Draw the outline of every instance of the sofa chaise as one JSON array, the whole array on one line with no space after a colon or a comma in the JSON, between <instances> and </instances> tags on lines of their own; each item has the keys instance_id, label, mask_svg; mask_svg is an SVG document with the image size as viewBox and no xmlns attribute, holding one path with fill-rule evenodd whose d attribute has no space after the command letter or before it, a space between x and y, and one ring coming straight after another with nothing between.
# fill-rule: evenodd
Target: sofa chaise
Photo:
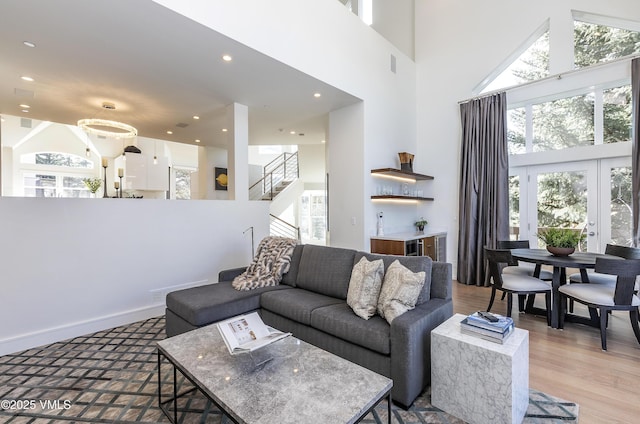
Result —
<instances>
[{"instance_id":1,"label":"sofa chaise","mask_svg":"<svg viewBox=\"0 0 640 424\"><path fill-rule=\"evenodd\" d=\"M279 285L244 291L233 289L231 281L243 272L244 268L221 271L218 283L171 292L166 297L166 332L169 337L244 313L258 311L266 324L283 331L290 332L298 338L393 379L392 399L403 407L409 407L430 382L430 331L453 315L452 296L452 264L432 261L429 257L407 257L387 255L376 255L349 249L309 245L297 245L293 252L289 269L283 276ZM396 260L413 272L425 271L425 282L415 307L392 320L391 324L377 314L366 320L356 315L346 302L352 268L364 256L370 261L382 258L385 270Z\"/></svg>"}]
</instances>

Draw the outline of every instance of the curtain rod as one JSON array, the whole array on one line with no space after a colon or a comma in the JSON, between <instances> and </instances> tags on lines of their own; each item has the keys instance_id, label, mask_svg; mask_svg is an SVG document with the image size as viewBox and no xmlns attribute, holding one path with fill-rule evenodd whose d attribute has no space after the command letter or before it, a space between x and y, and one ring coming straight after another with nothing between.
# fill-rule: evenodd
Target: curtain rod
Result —
<instances>
[{"instance_id":1,"label":"curtain rod","mask_svg":"<svg viewBox=\"0 0 640 424\"><path fill-rule=\"evenodd\" d=\"M503 88L490 91L477 96L472 97L465 100L458 101L458 105L489 96L497 94L501 92L508 92L512 90L521 88L540 83L554 79L561 79L565 76L575 74L589 70L610 65L614 63L627 61L631 62L633 59L640 58L640 54L628 56L603 63L600 63L584 68L575 69L538 79L539 80L529 81L524 83Z\"/></svg>"}]
</instances>

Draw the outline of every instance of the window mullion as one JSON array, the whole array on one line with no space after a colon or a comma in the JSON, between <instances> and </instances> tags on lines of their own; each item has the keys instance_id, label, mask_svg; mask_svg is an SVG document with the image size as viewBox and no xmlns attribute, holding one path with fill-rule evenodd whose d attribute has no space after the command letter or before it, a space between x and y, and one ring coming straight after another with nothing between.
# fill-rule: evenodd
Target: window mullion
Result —
<instances>
[{"instance_id":1,"label":"window mullion","mask_svg":"<svg viewBox=\"0 0 640 424\"><path fill-rule=\"evenodd\" d=\"M531 103L525 105L525 142L526 140L525 148L525 152L529 153L533 152L533 112L532 114L533 107Z\"/></svg>"},{"instance_id":2,"label":"window mullion","mask_svg":"<svg viewBox=\"0 0 640 424\"><path fill-rule=\"evenodd\" d=\"M603 89L597 89L594 93L594 145L602 145L604 142L604 118L603 95Z\"/></svg>"}]
</instances>

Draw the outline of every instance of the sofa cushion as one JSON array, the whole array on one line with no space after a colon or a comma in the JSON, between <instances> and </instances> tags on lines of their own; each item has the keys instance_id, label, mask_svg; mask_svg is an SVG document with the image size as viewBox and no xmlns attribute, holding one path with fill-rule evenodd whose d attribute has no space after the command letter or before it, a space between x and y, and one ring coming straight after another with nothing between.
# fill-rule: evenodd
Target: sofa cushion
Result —
<instances>
[{"instance_id":1,"label":"sofa cushion","mask_svg":"<svg viewBox=\"0 0 640 424\"><path fill-rule=\"evenodd\" d=\"M397 260L405 267L413 272L425 272L425 282L415 305L421 304L429 300L431 295L431 283L433 260L427 256L404 256L388 255L374 254L363 252L357 252L355 255L355 262L359 261L361 257L365 257L370 261L381 259L383 260L385 267L385 272L392 263Z\"/></svg>"},{"instance_id":2,"label":"sofa cushion","mask_svg":"<svg viewBox=\"0 0 640 424\"><path fill-rule=\"evenodd\" d=\"M303 251L304 245L299 243L294 249L292 255L288 272L285 273L282 278L281 284L285 284L295 288L296 282L299 266L300 259Z\"/></svg>"},{"instance_id":3,"label":"sofa cushion","mask_svg":"<svg viewBox=\"0 0 640 424\"><path fill-rule=\"evenodd\" d=\"M379 316L374 316L370 319L365 321L355 315L348 305L343 303L333 305L315 309L311 315L311 326L326 333L352 343L372 350L385 355L390 354L390 325L383 319Z\"/></svg>"},{"instance_id":4,"label":"sofa cushion","mask_svg":"<svg viewBox=\"0 0 640 424\"><path fill-rule=\"evenodd\" d=\"M376 312L378 299L383 279L384 265L382 260L369 261L363 256L353 267L348 289L347 298L347 303L356 315L366 320L372 317Z\"/></svg>"},{"instance_id":5,"label":"sofa cushion","mask_svg":"<svg viewBox=\"0 0 640 424\"><path fill-rule=\"evenodd\" d=\"M296 283L296 287L303 288L318 293L344 300L346 299L351 272L354 264L355 251L350 249L310 245L305 245L300 261Z\"/></svg>"},{"instance_id":6,"label":"sofa cushion","mask_svg":"<svg viewBox=\"0 0 640 424\"><path fill-rule=\"evenodd\" d=\"M342 300L298 288L290 288L290 290L285 290L269 293L264 293L260 299L260 306L265 309L283 316L292 320L306 325L310 325L312 311L318 308L338 303L345 303Z\"/></svg>"},{"instance_id":7,"label":"sofa cushion","mask_svg":"<svg viewBox=\"0 0 640 424\"><path fill-rule=\"evenodd\" d=\"M402 265L396 259L389 267L386 271L378 302L377 312L390 323L397 317L414 308L423 285L425 277L424 272L414 273Z\"/></svg>"},{"instance_id":8,"label":"sofa cushion","mask_svg":"<svg viewBox=\"0 0 640 424\"><path fill-rule=\"evenodd\" d=\"M244 313L258 309L260 305L260 295L268 291L277 290L290 290L292 287L280 285L262 288L249 291L239 291L233 288L231 280L172 292L166 295L166 304L168 309L189 323L197 327L232 317Z\"/></svg>"}]
</instances>

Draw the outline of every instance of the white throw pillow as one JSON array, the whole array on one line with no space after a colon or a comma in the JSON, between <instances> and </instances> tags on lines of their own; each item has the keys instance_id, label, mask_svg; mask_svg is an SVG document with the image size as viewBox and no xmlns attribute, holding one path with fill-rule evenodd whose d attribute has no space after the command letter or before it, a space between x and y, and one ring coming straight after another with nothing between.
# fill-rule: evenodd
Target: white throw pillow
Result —
<instances>
[{"instance_id":1,"label":"white throw pillow","mask_svg":"<svg viewBox=\"0 0 640 424\"><path fill-rule=\"evenodd\" d=\"M347 303L357 316L367 320L376 313L377 304L382 282L384 270L384 262L380 259L369 262L364 256L360 261L353 267L349 284L347 296Z\"/></svg>"},{"instance_id":2,"label":"white throw pillow","mask_svg":"<svg viewBox=\"0 0 640 424\"><path fill-rule=\"evenodd\" d=\"M397 317L414 308L425 281L426 272L420 272L414 273L402 265L397 259L387 268L378 301L377 308L378 313L390 323Z\"/></svg>"}]
</instances>

